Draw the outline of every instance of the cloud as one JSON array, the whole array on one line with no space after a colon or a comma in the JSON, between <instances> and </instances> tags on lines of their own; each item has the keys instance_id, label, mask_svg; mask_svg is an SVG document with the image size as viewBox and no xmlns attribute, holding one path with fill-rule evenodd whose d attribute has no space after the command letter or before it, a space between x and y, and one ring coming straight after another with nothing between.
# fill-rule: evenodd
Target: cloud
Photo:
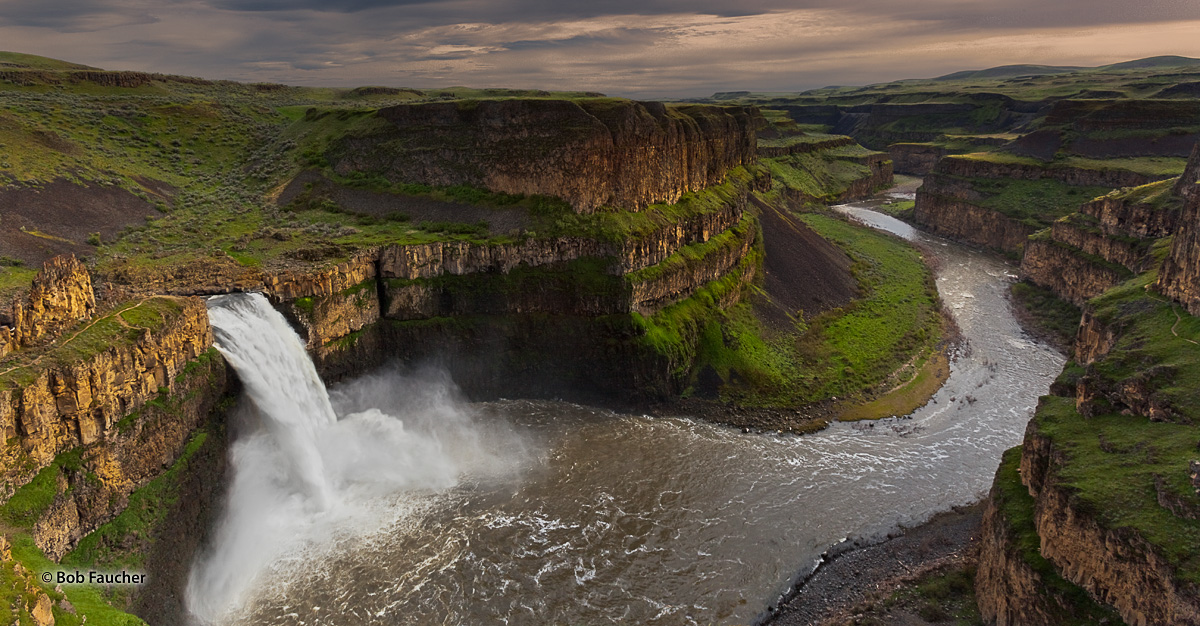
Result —
<instances>
[{"instance_id":1,"label":"cloud","mask_svg":"<svg viewBox=\"0 0 1200 626\"><path fill-rule=\"evenodd\" d=\"M371 84L422 87L456 84L587 90L635 96L682 96L734 89L785 91L835 84L859 84L1012 63L1093 65L1161 54L1200 56L1200 44L1193 35L1200 24L1200 2L1159 0L1132 3L1109 0L1012 0L988 3L958 0L804 0L757 0L736 5L712 0L649 2L642 1L448 0L185 0L83 0L52 9L31 0L0 0L0 39L6 48L116 69L136 69L242 80L337 86Z\"/></svg>"}]
</instances>

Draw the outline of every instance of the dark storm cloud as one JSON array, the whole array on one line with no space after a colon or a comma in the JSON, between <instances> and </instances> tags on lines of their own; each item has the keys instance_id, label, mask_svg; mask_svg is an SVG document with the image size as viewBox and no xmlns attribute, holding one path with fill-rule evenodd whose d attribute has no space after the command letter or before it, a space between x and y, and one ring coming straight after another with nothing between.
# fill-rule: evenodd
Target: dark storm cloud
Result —
<instances>
[{"instance_id":1,"label":"dark storm cloud","mask_svg":"<svg viewBox=\"0 0 1200 626\"><path fill-rule=\"evenodd\" d=\"M1043 28L1200 19L1200 3L1193 0L1013 0L1002 2L947 0L801 0L755 0L735 3L724 0L660 0L652 2L633 0L592 1L586 0L518 0L499 2L492 0L213 0L213 6L231 11L286 12L301 10L349 13L392 8L412 9L412 16L418 20L450 18L456 21L498 22L511 20L530 22L582 19L619 15L654 15L697 14L721 17L736 17L799 9L830 9L853 12L878 20L908 20L923 21L964 28L999 28L1016 27Z\"/></svg>"},{"instance_id":2,"label":"dark storm cloud","mask_svg":"<svg viewBox=\"0 0 1200 626\"><path fill-rule=\"evenodd\" d=\"M122 26L151 24L158 21L151 10L139 2L114 2L102 0L82 0L63 3L57 3L34 0L0 0L0 26L22 26L46 28L62 32L86 32Z\"/></svg>"}]
</instances>

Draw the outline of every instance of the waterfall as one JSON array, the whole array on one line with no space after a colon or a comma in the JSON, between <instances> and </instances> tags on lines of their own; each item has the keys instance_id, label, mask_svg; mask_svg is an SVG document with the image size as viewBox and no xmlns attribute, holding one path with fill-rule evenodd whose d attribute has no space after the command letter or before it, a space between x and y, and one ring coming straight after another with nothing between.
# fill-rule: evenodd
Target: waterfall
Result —
<instances>
[{"instance_id":1,"label":"waterfall","mask_svg":"<svg viewBox=\"0 0 1200 626\"><path fill-rule=\"evenodd\" d=\"M217 347L238 374L250 399L283 452L294 479L300 483L316 508L322 510L329 508L332 495L317 446L318 437L337 421L327 391L306 351L303 343L284 318L259 293L214 298L210 300L209 315Z\"/></svg>"},{"instance_id":2,"label":"waterfall","mask_svg":"<svg viewBox=\"0 0 1200 626\"><path fill-rule=\"evenodd\" d=\"M245 386L242 400L231 415L230 482L227 500L212 547L193 564L186 595L188 610L202 624L228 624L251 597L269 585L271 569L321 561L311 555L342 539L353 539L380 532L411 510L413 498L454 487L464 472L515 473L517 454L501 458L498 449L521 450L520 438L509 431L483 434L445 374L436 373L404 377L394 370L363 377L330 394L319 377L299 337L261 294L235 294L210 298L208 307L217 347Z\"/></svg>"}]
</instances>

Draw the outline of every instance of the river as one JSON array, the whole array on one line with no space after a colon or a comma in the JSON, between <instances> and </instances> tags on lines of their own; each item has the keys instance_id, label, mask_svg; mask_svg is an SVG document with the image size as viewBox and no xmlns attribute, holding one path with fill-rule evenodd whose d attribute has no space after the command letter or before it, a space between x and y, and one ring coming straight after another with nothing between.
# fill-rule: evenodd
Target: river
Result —
<instances>
[{"instance_id":1,"label":"river","mask_svg":"<svg viewBox=\"0 0 1200 626\"><path fill-rule=\"evenodd\" d=\"M826 549L848 537L875 537L986 495L1002 451L1019 443L1036 403L1063 366L1063 356L1024 333L1012 315L1007 297L1013 269L996 258L917 231L862 204L838 207L854 218L917 242L937 257L937 285L964 338L944 388L912 417L854 424L838 423L819 433L802 436L758 435L699 421L626 415L558 402L517 400L470 404L455 400L453 388L435 374L414 377L386 371L332 389L332 405L339 417L374 405L403 419L405 429L429 437L458 468L457 484L404 489L357 508L374 512L321 525L321 533L298 532L253 574L253 588L220 621L239 624L748 624L785 591L798 571L814 565Z\"/></svg>"}]
</instances>

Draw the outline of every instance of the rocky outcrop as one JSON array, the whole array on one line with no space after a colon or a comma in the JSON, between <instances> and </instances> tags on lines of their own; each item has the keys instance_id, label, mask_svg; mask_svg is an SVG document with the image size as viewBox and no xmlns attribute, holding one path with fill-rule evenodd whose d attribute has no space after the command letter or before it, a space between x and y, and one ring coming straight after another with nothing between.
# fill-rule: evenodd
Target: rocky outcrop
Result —
<instances>
[{"instance_id":1,"label":"rocky outcrop","mask_svg":"<svg viewBox=\"0 0 1200 626\"><path fill-rule=\"evenodd\" d=\"M688 295L716 264L727 270L737 263L735 258L720 264L708 257L709 271L697 273L692 282L678 278L678 267L662 274L656 281L626 283L621 277L665 263L689 246L702 245L728 232L744 220L747 195L755 180L738 181L730 197L718 205L673 218L618 241L582 236L531 238L509 243L453 241L383 246L363 251L346 262L320 270L271 274L263 278L267 295L304 333L311 349L327 346L383 318L405 321L452 315L535 313L606 315L650 310Z\"/></svg>"},{"instance_id":2,"label":"rocky outcrop","mask_svg":"<svg viewBox=\"0 0 1200 626\"><path fill-rule=\"evenodd\" d=\"M27 297L17 299L13 304L10 315L0 317L0 322L6 322L0 329L0 356L25 346L31 345L48 336L57 334L65 328L83 320L89 319L95 311L96 302L88 269L71 254L48 259L33 280Z\"/></svg>"},{"instance_id":3,"label":"rocky outcrop","mask_svg":"<svg viewBox=\"0 0 1200 626\"><path fill-rule=\"evenodd\" d=\"M227 389L226 369L223 361L213 350L170 381L169 392L159 394L154 403L143 405L135 414L108 428L96 442L80 451L78 463L62 464L47 469L58 473L58 492L49 508L40 515L32 529L34 541L50 559L58 560L82 538L124 510L133 491L157 476L180 456L195 430L207 421Z\"/></svg>"},{"instance_id":4,"label":"rocky outcrop","mask_svg":"<svg viewBox=\"0 0 1200 626\"><path fill-rule=\"evenodd\" d=\"M1193 148L1188 162L1184 171L1174 186L1173 191L1176 195L1186 198L1191 198L1200 193L1200 143L1197 143Z\"/></svg>"},{"instance_id":5,"label":"rocky outcrop","mask_svg":"<svg viewBox=\"0 0 1200 626\"><path fill-rule=\"evenodd\" d=\"M991 248L1013 253L1021 251L1027 238L1036 231L1037 227L1009 218L998 212L972 204L961 197L955 197L969 194L969 190L956 186L939 183L932 184L928 177L925 184L917 191L914 220L936 234L977 246Z\"/></svg>"},{"instance_id":6,"label":"rocky outcrop","mask_svg":"<svg viewBox=\"0 0 1200 626\"><path fill-rule=\"evenodd\" d=\"M1014 253L1020 252L1027 237L1073 207L1050 207L1039 213L1022 217L1012 209L999 210L991 208L988 204L996 186L1004 186L1009 181L1052 181L1094 192L1098 189L1142 185L1155 181L1154 177L1122 169L1092 169L1062 166L1054 164L1042 165L1004 158L991 159L962 156L948 156L939 161L917 192L914 213L916 221L939 234L972 244ZM1132 212L1113 203L1099 203L1090 209L1097 215L1106 215L1100 221L1119 222ZM1157 226L1148 223L1143 229L1151 232Z\"/></svg>"},{"instance_id":7,"label":"rocky outcrop","mask_svg":"<svg viewBox=\"0 0 1200 626\"><path fill-rule=\"evenodd\" d=\"M1178 128L1193 125L1200 114L1200 102L1189 100L1122 99L1118 100L1061 100L1054 103L1047 114L1044 124L1068 127L1078 131L1100 131L1136 129Z\"/></svg>"},{"instance_id":8,"label":"rocky outcrop","mask_svg":"<svg viewBox=\"0 0 1200 626\"><path fill-rule=\"evenodd\" d=\"M379 251L377 276L330 294L330 286L341 286L352 277L375 275L362 260L339 270L331 270L308 282L295 277L286 291L271 292L279 307L304 331L311 349L320 348L382 319L409 321L448 316L534 314L594 316L637 313L648 315L669 304L688 297L703 284L726 275L742 261L756 241L757 221L746 217L738 224L720 233L696 232L705 238L678 249L674 245L691 239L679 229L659 230L669 241L658 240L658 245L625 243L623 257L593 256L612 252L613 246L586 239L563 239L568 245L555 247L545 240L495 246L457 242L385 247ZM311 293L297 288L306 284L318 295L286 298L278 294ZM673 249L673 253L652 266L645 263Z\"/></svg>"},{"instance_id":9,"label":"rocky outcrop","mask_svg":"<svg viewBox=\"0 0 1200 626\"><path fill-rule=\"evenodd\" d=\"M1018 468L1021 457L1021 448L1015 448L1005 453L985 506L980 529L978 567L975 578L976 598L981 616L986 623L998 626L1048 626L1066 623L1104 623L1106 618L1116 618L1089 598L1084 590L1064 580L1038 550L1034 520L1035 503L1022 483Z\"/></svg>"},{"instance_id":10,"label":"rocky outcrop","mask_svg":"<svg viewBox=\"0 0 1200 626\"><path fill-rule=\"evenodd\" d=\"M1088 308L1084 306L1074 345L1075 353L1075 358L1078 364L1086 366L1106 356L1115 345L1118 337L1118 332L1100 319Z\"/></svg>"},{"instance_id":11,"label":"rocky outcrop","mask_svg":"<svg viewBox=\"0 0 1200 626\"><path fill-rule=\"evenodd\" d=\"M721 183L728 171L756 160L756 129L762 122L756 108L667 105L596 98L592 100L500 100L404 105L382 109L374 114L382 124L373 132L341 139L325 154L336 173L346 176L359 172L382 175L393 181L439 185L472 185L503 193L552 195L565 199L579 212L589 213L604 205L637 211L655 203L674 203L685 193Z\"/></svg>"},{"instance_id":12,"label":"rocky outcrop","mask_svg":"<svg viewBox=\"0 0 1200 626\"><path fill-rule=\"evenodd\" d=\"M1056 565L1063 577L1079 585L1100 601L1115 608L1127 624L1136 625L1186 625L1200 623L1200 595L1194 585L1179 580L1172 565L1151 545L1130 529L1108 528L1096 518L1095 512L1081 505L1059 475L1069 452L1060 449L1052 439L1040 433L1035 418L1027 434L1021 469L1023 479L1036 501L1035 525L1040 541L1041 554Z\"/></svg>"},{"instance_id":13,"label":"rocky outcrop","mask_svg":"<svg viewBox=\"0 0 1200 626\"><path fill-rule=\"evenodd\" d=\"M1164 207L1144 202L1131 202L1122 197L1118 192L1084 204L1080 208L1080 213L1095 218L1102 232L1106 233L1147 239L1168 236L1178 227L1179 211L1173 207Z\"/></svg>"},{"instance_id":14,"label":"rocky outcrop","mask_svg":"<svg viewBox=\"0 0 1200 626\"><path fill-rule=\"evenodd\" d=\"M715 249L709 250L697 259L682 257L672 264L669 259L662 270L649 277L632 280L630 310L643 315L651 315L666 306L687 298L703 285L726 275L746 257L755 243L758 230L757 220L747 220L739 228L730 232L730 236ZM755 277L752 267L740 277L742 281L749 282ZM724 309L734 302L721 304Z\"/></svg>"},{"instance_id":15,"label":"rocky outcrop","mask_svg":"<svg viewBox=\"0 0 1200 626\"><path fill-rule=\"evenodd\" d=\"M154 298L100 319L55 343L42 352L0 374L0 428L9 442L2 458L3 477L10 487L26 483L38 469L46 466L57 454L110 437L119 421L165 391L175 392L179 376L193 359L212 346L212 335L203 301L196 299Z\"/></svg>"},{"instance_id":16,"label":"rocky outcrop","mask_svg":"<svg viewBox=\"0 0 1200 626\"><path fill-rule=\"evenodd\" d=\"M891 185L894 178L894 166L889 154L880 152L855 159L851 159L867 167L870 175L855 180L837 197L837 202L849 202L868 198L872 196L880 189Z\"/></svg>"},{"instance_id":17,"label":"rocky outcrop","mask_svg":"<svg viewBox=\"0 0 1200 626\"><path fill-rule=\"evenodd\" d=\"M760 158L767 158L780 157L795 154L806 154L857 144L853 138L846 136L836 136L816 141L800 141L784 145L771 145L760 142L757 149L757 153Z\"/></svg>"},{"instance_id":18,"label":"rocky outcrop","mask_svg":"<svg viewBox=\"0 0 1200 626\"><path fill-rule=\"evenodd\" d=\"M1161 269L1156 286L1161 292L1179 302L1193 315L1200 315L1200 194L1189 192L1180 216L1179 225L1172 243L1171 250Z\"/></svg>"},{"instance_id":19,"label":"rocky outcrop","mask_svg":"<svg viewBox=\"0 0 1200 626\"><path fill-rule=\"evenodd\" d=\"M919 176L923 176L932 171L940 159L948 154L945 148L934 144L922 143L896 143L888 146L888 152L893 162L895 173Z\"/></svg>"},{"instance_id":20,"label":"rocky outcrop","mask_svg":"<svg viewBox=\"0 0 1200 626\"><path fill-rule=\"evenodd\" d=\"M1048 237L1036 237L1026 242L1020 268L1021 275L1039 285L1051 289L1056 295L1078 306L1098 295L1132 275L1125 268L1113 265L1096 256L1085 253L1078 248Z\"/></svg>"},{"instance_id":21,"label":"rocky outcrop","mask_svg":"<svg viewBox=\"0 0 1200 626\"><path fill-rule=\"evenodd\" d=\"M1054 241L1070 246L1086 254L1101 258L1110 263L1122 266L1132 272L1137 273L1147 268L1150 259L1148 254L1152 239L1143 239L1126 235L1105 233L1080 215L1076 214L1054 222L1051 228L1050 238Z\"/></svg>"}]
</instances>

